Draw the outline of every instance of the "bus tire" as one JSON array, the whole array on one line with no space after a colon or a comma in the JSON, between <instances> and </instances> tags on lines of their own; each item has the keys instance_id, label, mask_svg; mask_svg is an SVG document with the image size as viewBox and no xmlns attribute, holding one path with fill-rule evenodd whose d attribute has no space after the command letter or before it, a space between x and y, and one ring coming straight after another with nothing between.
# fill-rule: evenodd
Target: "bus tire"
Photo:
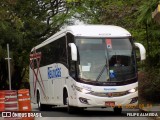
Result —
<instances>
[{"instance_id":1,"label":"bus tire","mask_svg":"<svg viewBox=\"0 0 160 120\"><path fill-rule=\"evenodd\" d=\"M40 99L40 95L38 91L37 94L37 99L38 109L41 111L45 110L46 108L44 104L41 104Z\"/></svg>"},{"instance_id":2,"label":"bus tire","mask_svg":"<svg viewBox=\"0 0 160 120\"><path fill-rule=\"evenodd\" d=\"M67 90L65 88L64 93L64 97L63 95L64 99L64 105L67 105L67 112L70 114L74 113L74 107L69 105L69 100Z\"/></svg>"},{"instance_id":3,"label":"bus tire","mask_svg":"<svg viewBox=\"0 0 160 120\"><path fill-rule=\"evenodd\" d=\"M75 110L73 106L68 105L67 108L68 113L71 114L75 113Z\"/></svg>"},{"instance_id":4,"label":"bus tire","mask_svg":"<svg viewBox=\"0 0 160 120\"><path fill-rule=\"evenodd\" d=\"M121 114L122 112L122 108L120 107L114 107L114 113L117 114Z\"/></svg>"}]
</instances>

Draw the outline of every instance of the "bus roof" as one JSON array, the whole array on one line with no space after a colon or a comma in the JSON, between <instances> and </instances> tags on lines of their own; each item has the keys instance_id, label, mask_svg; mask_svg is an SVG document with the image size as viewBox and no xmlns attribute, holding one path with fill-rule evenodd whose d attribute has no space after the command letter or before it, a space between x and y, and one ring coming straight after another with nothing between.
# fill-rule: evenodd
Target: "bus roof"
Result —
<instances>
[{"instance_id":1,"label":"bus roof","mask_svg":"<svg viewBox=\"0 0 160 120\"><path fill-rule=\"evenodd\" d=\"M39 48L59 38L63 36L67 33L70 33L74 35L74 36L81 37L106 37L110 38L117 37L128 37L132 35L125 29L121 27L112 25L72 25L74 26L69 26L57 33L52 36L43 42L39 45L35 47L35 49Z\"/></svg>"},{"instance_id":2,"label":"bus roof","mask_svg":"<svg viewBox=\"0 0 160 120\"><path fill-rule=\"evenodd\" d=\"M66 30L66 31L71 33L75 36L93 37L118 37L127 36L131 36L131 35L128 31L121 27L112 25L77 25L73 26L69 26Z\"/></svg>"}]
</instances>

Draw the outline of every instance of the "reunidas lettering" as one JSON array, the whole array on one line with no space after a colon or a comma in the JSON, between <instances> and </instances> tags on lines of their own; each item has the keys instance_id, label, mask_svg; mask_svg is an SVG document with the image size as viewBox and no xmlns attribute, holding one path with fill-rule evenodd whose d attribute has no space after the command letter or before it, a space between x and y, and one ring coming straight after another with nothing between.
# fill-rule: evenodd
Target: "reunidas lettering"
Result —
<instances>
[{"instance_id":1,"label":"reunidas lettering","mask_svg":"<svg viewBox=\"0 0 160 120\"><path fill-rule=\"evenodd\" d=\"M48 67L48 79L57 78L57 77L61 77L61 68L56 67L55 69L52 69L52 67Z\"/></svg>"}]
</instances>

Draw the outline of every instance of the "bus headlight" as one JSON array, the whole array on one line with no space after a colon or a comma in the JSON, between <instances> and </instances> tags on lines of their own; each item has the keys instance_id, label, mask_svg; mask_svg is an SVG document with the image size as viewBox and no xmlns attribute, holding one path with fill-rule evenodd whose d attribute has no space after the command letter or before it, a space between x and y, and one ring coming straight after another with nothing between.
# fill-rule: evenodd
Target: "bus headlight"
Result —
<instances>
[{"instance_id":1,"label":"bus headlight","mask_svg":"<svg viewBox=\"0 0 160 120\"><path fill-rule=\"evenodd\" d=\"M75 86L75 89L80 92L87 94L91 92L91 91L85 89L77 86Z\"/></svg>"},{"instance_id":2,"label":"bus headlight","mask_svg":"<svg viewBox=\"0 0 160 120\"><path fill-rule=\"evenodd\" d=\"M83 88L81 92L85 93L86 94L90 93L91 91L84 89Z\"/></svg>"},{"instance_id":3,"label":"bus headlight","mask_svg":"<svg viewBox=\"0 0 160 120\"><path fill-rule=\"evenodd\" d=\"M137 91L138 89L138 87L131 89L127 92L132 93L133 93Z\"/></svg>"}]
</instances>

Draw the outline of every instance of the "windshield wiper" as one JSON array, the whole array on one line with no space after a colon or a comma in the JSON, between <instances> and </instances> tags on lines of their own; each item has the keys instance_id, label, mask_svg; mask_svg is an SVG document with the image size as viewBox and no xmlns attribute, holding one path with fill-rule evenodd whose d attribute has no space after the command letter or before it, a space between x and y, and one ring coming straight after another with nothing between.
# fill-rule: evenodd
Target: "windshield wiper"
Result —
<instances>
[{"instance_id":1,"label":"windshield wiper","mask_svg":"<svg viewBox=\"0 0 160 120\"><path fill-rule=\"evenodd\" d=\"M103 68L100 72L97 78L96 77L96 81L98 81L102 75L105 69L107 69L107 64L105 64Z\"/></svg>"},{"instance_id":2,"label":"windshield wiper","mask_svg":"<svg viewBox=\"0 0 160 120\"><path fill-rule=\"evenodd\" d=\"M100 72L96 79L96 82L99 80L103 73L105 69L107 70L108 61L107 56L107 48L105 46L105 57L106 61L104 66Z\"/></svg>"}]
</instances>

